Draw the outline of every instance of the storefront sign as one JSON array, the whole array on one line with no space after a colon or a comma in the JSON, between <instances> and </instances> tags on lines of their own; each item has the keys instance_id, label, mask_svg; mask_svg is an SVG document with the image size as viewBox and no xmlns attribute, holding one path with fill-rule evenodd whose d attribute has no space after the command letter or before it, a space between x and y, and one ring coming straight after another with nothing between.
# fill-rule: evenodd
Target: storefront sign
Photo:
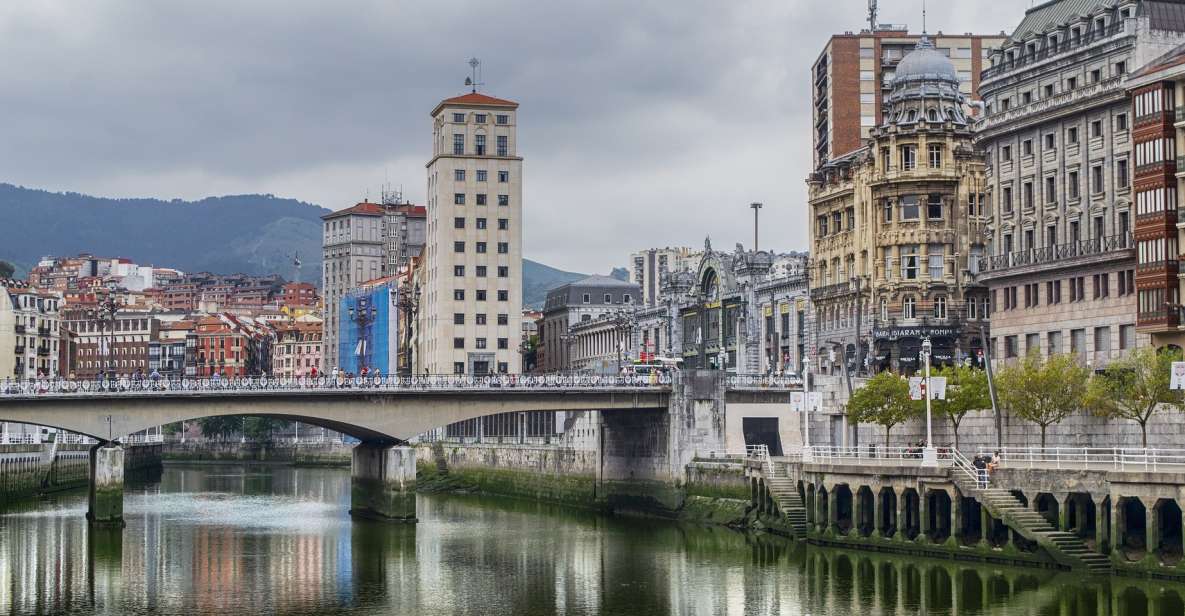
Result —
<instances>
[{"instance_id":1,"label":"storefront sign","mask_svg":"<svg viewBox=\"0 0 1185 616\"><path fill-rule=\"evenodd\" d=\"M874 338L895 341L904 338L945 337L955 337L960 333L956 328L948 327L941 327L919 326L917 327L896 327L874 328L872 333Z\"/></svg>"}]
</instances>

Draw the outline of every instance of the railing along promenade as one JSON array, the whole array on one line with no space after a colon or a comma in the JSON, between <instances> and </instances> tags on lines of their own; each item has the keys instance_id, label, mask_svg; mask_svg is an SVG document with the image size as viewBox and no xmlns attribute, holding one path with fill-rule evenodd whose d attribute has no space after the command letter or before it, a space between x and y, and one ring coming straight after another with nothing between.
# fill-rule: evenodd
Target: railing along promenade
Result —
<instances>
[{"instance_id":1,"label":"railing along promenade","mask_svg":"<svg viewBox=\"0 0 1185 616\"><path fill-rule=\"evenodd\" d=\"M276 393L304 391L344 392L369 391L439 391L562 390L670 389L675 376L658 374L630 376L567 375L494 375L488 376L440 375L350 377L250 377L228 378L224 377L165 379L123 377L118 379L86 380L44 379L0 382L0 399L6 397L140 394L153 396L182 395L197 393ZM726 389L796 389L801 387L801 378L784 376L730 375L725 378Z\"/></svg>"}]
</instances>

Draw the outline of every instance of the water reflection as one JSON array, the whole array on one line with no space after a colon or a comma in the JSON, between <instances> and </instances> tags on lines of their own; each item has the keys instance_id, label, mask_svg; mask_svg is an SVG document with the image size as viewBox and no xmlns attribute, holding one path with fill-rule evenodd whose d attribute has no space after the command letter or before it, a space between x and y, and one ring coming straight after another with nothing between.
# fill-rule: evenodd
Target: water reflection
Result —
<instances>
[{"instance_id":1,"label":"water reflection","mask_svg":"<svg viewBox=\"0 0 1185 616\"><path fill-rule=\"evenodd\" d=\"M688 528L661 521L616 519L524 501L467 497L420 496L418 525L396 525L349 520L349 478L347 470L241 466L169 467L159 480L130 489L125 508L128 526L121 531L88 531L84 518L85 494L66 494L0 514L0 613L195 614L283 613L528 614L737 614L957 614L1134 616L1185 613L1181 584L1120 578L1092 580L1065 573L899 557L821 548L716 528Z\"/></svg>"}]
</instances>

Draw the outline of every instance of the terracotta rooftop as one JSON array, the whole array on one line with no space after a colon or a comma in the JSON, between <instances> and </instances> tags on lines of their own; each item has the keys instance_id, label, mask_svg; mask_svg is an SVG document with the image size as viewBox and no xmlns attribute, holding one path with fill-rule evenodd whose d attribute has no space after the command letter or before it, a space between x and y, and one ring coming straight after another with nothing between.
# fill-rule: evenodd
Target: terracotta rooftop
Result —
<instances>
[{"instance_id":1,"label":"terracotta rooftop","mask_svg":"<svg viewBox=\"0 0 1185 616\"><path fill-rule=\"evenodd\" d=\"M423 206L418 206L410 204L404 204L391 206L368 202L361 202L353 206L332 212L321 217L323 220L347 215L361 215L382 216L390 209L397 211L406 213L411 216L416 217L426 217L426 208Z\"/></svg>"},{"instance_id":2,"label":"terracotta rooftop","mask_svg":"<svg viewBox=\"0 0 1185 616\"><path fill-rule=\"evenodd\" d=\"M441 108L447 105L485 106L500 107L505 107L513 109L518 107L518 103L509 100L497 98L476 92L471 92L463 95L445 99L438 104L434 109L431 114L433 116L437 115Z\"/></svg>"}]
</instances>

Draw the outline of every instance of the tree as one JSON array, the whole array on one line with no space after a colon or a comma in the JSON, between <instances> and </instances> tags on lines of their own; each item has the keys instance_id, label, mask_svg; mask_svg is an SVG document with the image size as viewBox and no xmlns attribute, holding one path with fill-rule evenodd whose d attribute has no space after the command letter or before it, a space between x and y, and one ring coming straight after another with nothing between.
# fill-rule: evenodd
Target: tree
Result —
<instances>
[{"instance_id":1,"label":"tree","mask_svg":"<svg viewBox=\"0 0 1185 616\"><path fill-rule=\"evenodd\" d=\"M874 423L885 427L885 447L889 447L891 428L906 421L917 414L917 408L910 399L908 383L900 377L889 372L881 372L873 377L862 387L853 393L847 407L847 414L849 421Z\"/></svg>"},{"instance_id":2,"label":"tree","mask_svg":"<svg viewBox=\"0 0 1185 616\"><path fill-rule=\"evenodd\" d=\"M1071 355L1054 355L1044 360L1036 353L1031 353L1023 360L1002 368L997 378L1000 403L1016 416L1039 425L1041 432L1041 447L1045 447L1047 428L1084 407L1090 371Z\"/></svg>"},{"instance_id":3,"label":"tree","mask_svg":"<svg viewBox=\"0 0 1185 616\"><path fill-rule=\"evenodd\" d=\"M0 260L0 279L9 279L13 278L15 271L15 266L10 263L6 261Z\"/></svg>"},{"instance_id":4,"label":"tree","mask_svg":"<svg viewBox=\"0 0 1185 616\"><path fill-rule=\"evenodd\" d=\"M1182 402L1182 392L1170 389L1171 370L1173 361L1182 361L1181 349L1170 349L1166 347L1159 350L1148 348L1139 350L1109 364L1103 372L1091 379L1087 395L1087 407L1093 412L1104 417L1133 420L1140 426L1143 447L1148 448L1147 425L1154 413L1164 405L1180 409Z\"/></svg>"},{"instance_id":5,"label":"tree","mask_svg":"<svg viewBox=\"0 0 1185 616\"><path fill-rule=\"evenodd\" d=\"M242 426L242 421L239 417L223 416L216 416L203 418L198 420L198 424L204 437L217 440L222 440L234 434Z\"/></svg>"},{"instance_id":6,"label":"tree","mask_svg":"<svg viewBox=\"0 0 1185 616\"><path fill-rule=\"evenodd\" d=\"M932 409L935 413L946 416L952 424L954 436L954 449L959 449L959 427L966 414L970 411L991 408L991 402L986 371L968 366L944 366L931 375L947 378L946 400L932 400Z\"/></svg>"},{"instance_id":7,"label":"tree","mask_svg":"<svg viewBox=\"0 0 1185 616\"><path fill-rule=\"evenodd\" d=\"M243 433L249 440L256 441L270 441L272 431L281 427L285 423L280 420L267 417L254 417L249 417L243 418L242 425Z\"/></svg>"}]
</instances>

